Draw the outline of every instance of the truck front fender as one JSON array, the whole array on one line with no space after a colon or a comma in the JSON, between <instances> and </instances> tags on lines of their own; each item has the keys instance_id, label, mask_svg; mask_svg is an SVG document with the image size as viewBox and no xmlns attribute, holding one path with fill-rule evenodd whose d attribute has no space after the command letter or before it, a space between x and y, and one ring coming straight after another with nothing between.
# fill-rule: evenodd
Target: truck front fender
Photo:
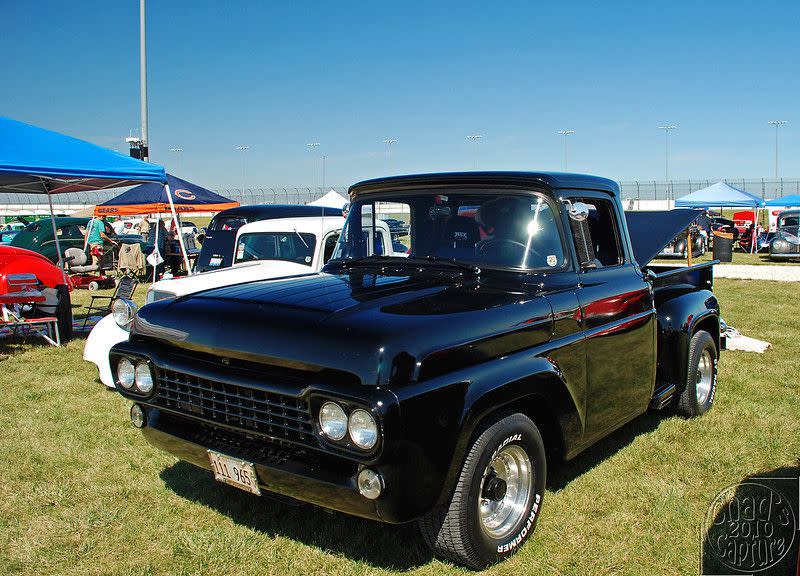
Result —
<instances>
[{"instance_id":1,"label":"truck front fender","mask_svg":"<svg viewBox=\"0 0 800 576\"><path fill-rule=\"evenodd\" d=\"M527 350L426 381L421 381L397 391L404 431L399 460L407 467L413 462L414 478L425 477L425 482L420 486L416 480L414 504L421 512L435 505L446 505L455 486L467 451L479 425L488 416L499 411L522 412L534 420L542 433L549 452L553 454L564 454L580 443L583 431L583 417L578 408L579 404L557 365L547 358L546 351Z\"/></svg>"}]
</instances>

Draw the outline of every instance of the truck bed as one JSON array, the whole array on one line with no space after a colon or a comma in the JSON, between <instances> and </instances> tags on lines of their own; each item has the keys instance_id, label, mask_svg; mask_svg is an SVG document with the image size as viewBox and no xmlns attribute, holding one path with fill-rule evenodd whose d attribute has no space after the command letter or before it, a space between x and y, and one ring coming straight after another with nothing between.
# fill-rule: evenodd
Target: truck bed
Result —
<instances>
[{"instance_id":1,"label":"truck bed","mask_svg":"<svg viewBox=\"0 0 800 576\"><path fill-rule=\"evenodd\" d=\"M685 266L665 264L650 264L644 267L644 271L650 271L653 275L653 286L657 291L659 288L672 287L680 285L685 285L700 289L713 290L713 266L720 262L717 260L701 263L689 267Z\"/></svg>"}]
</instances>

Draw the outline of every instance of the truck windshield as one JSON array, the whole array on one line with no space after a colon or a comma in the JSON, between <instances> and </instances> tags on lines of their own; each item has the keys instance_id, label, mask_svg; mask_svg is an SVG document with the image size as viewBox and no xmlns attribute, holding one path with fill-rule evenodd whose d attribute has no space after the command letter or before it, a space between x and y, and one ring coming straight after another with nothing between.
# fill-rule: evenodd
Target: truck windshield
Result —
<instances>
[{"instance_id":1,"label":"truck windshield","mask_svg":"<svg viewBox=\"0 0 800 576\"><path fill-rule=\"evenodd\" d=\"M409 263L421 257L432 262L447 260L483 267L523 269L551 269L564 267L565 262L563 237L560 231L555 205L545 196L532 192L438 190L411 194L381 195L380 200L374 199L356 201L351 207L331 263L352 262L380 255L375 242L369 242L370 235L362 233L366 227L390 227L394 250L382 256L410 257Z\"/></svg>"},{"instance_id":2,"label":"truck windshield","mask_svg":"<svg viewBox=\"0 0 800 576\"><path fill-rule=\"evenodd\" d=\"M255 232L241 235L237 242L235 254L235 263L259 260L278 260L294 262L308 266L312 265L316 241L315 235L306 233L290 232Z\"/></svg>"}]
</instances>

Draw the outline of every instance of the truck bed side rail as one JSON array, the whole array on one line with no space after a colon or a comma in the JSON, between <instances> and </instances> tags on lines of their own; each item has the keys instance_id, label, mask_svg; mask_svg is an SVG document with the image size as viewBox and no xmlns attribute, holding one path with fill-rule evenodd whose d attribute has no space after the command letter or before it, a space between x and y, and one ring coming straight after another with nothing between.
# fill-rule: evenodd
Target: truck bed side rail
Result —
<instances>
[{"instance_id":1,"label":"truck bed side rail","mask_svg":"<svg viewBox=\"0 0 800 576\"><path fill-rule=\"evenodd\" d=\"M658 266L648 266L648 270L653 274L653 287L657 289L663 287L681 284L687 284L700 289L712 290L713 286L713 266L719 263L719 259L703 263L687 267L683 266L676 267L666 266L662 267Z\"/></svg>"}]
</instances>

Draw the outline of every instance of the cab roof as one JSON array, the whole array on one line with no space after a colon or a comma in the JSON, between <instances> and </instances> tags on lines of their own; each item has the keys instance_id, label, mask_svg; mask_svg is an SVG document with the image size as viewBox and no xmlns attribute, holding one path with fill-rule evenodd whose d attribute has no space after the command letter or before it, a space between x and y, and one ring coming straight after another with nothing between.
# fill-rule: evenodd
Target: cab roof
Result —
<instances>
[{"instance_id":1,"label":"cab roof","mask_svg":"<svg viewBox=\"0 0 800 576\"><path fill-rule=\"evenodd\" d=\"M324 218L319 217L315 218L308 217L290 218L269 219L252 222L243 225L237 230L237 235L249 233L270 232L275 232L290 233L294 231L313 234L317 235L321 232L326 233L332 230L342 229L345 219L341 215L341 210L338 216L328 216Z\"/></svg>"},{"instance_id":2,"label":"cab roof","mask_svg":"<svg viewBox=\"0 0 800 576\"><path fill-rule=\"evenodd\" d=\"M218 213L215 218L219 216L230 217L241 217L251 220L259 220L283 218L333 216L342 216L341 209L330 207L325 207L302 205L278 204L260 204L258 205L245 205L228 209Z\"/></svg>"},{"instance_id":3,"label":"cab roof","mask_svg":"<svg viewBox=\"0 0 800 576\"><path fill-rule=\"evenodd\" d=\"M538 188L544 187L552 189L582 189L603 191L614 196L619 196L619 188L616 182L609 179L596 176L582 174L550 172L499 171L476 171L472 172L460 172L438 173L395 176L360 181L349 188L349 194L354 195L372 192L406 189L417 189L435 187L481 186L516 187L534 186Z\"/></svg>"}]
</instances>

